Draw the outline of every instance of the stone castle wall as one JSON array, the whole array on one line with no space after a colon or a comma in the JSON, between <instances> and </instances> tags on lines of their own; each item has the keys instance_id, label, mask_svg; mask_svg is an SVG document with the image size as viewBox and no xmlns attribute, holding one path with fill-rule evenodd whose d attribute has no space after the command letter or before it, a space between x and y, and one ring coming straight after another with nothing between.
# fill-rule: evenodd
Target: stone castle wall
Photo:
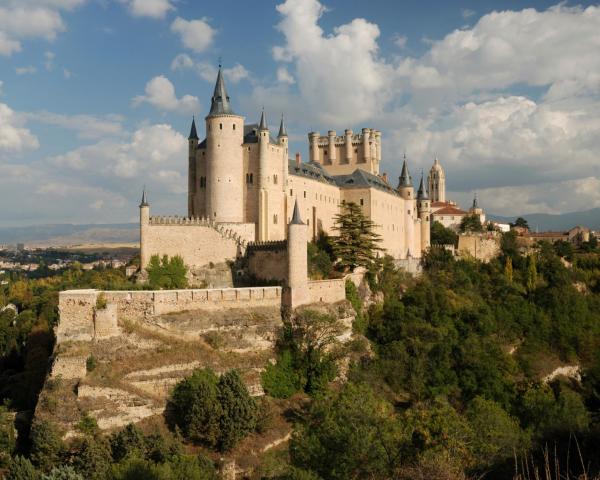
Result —
<instances>
[{"instance_id":1,"label":"stone castle wall","mask_svg":"<svg viewBox=\"0 0 600 480\"><path fill-rule=\"evenodd\" d=\"M140 320L151 316L193 310L219 310L249 307L281 307L282 287L252 287L246 288L169 290L153 291L117 291L75 290L59 292L59 306L60 320L56 330L57 344L67 340L88 341L96 338L114 335L115 323L119 320ZM102 309L95 308L101 295L106 303L106 308ZM98 329L98 317L102 326ZM101 317L97 315L100 311Z\"/></svg>"},{"instance_id":2,"label":"stone castle wall","mask_svg":"<svg viewBox=\"0 0 600 480\"><path fill-rule=\"evenodd\" d=\"M288 262L287 258L288 250L286 241L274 241L272 242L258 242L253 244L249 244L246 253L247 256L248 274L255 278L268 281L275 280L283 283L287 282L288 274Z\"/></svg>"},{"instance_id":3,"label":"stone castle wall","mask_svg":"<svg viewBox=\"0 0 600 480\"><path fill-rule=\"evenodd\" d=\"M345 278L340 279L333 279L314 281L308 281L308 290L310 303L335 303L345 299Z\"/></svg>"},{"instance_id":4,"label":"stone castle wall","mask_svg":"<svg viewBox=\"0 0 600 480\"><path fill-rule=\"evenodd\" d=\"M497 256L500 252L500 238L496 233L488 232L490 233L459 235L458 248L457 248L459 256L469 256L486 263Z\"/></svg>"}]
</instances>

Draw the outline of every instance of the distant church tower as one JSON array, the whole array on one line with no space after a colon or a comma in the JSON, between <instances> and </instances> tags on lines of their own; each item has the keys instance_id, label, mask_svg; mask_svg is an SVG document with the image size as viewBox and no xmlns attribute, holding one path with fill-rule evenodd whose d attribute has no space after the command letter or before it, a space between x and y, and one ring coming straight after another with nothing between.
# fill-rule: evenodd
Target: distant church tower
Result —
<instances>
[{"instance_id":1,"label":"distant church tower","mask_svg":"<svg viewBox=\"0 0 600 480\"><path fill-rule=\"evenodd\" d=\"M430 170L428 177L428 189L430 200L433 202L446 202L445 189L445 173L436 155L434 163Z\"/></svg>"}]
</instances>

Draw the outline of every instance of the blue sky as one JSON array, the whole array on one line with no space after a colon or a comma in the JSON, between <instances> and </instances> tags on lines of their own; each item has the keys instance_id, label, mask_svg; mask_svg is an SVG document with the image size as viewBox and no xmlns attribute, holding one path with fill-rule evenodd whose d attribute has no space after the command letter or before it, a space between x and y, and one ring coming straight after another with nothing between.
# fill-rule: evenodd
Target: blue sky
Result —
<instances>
[{"instance_id":1,"label":"blue sky","mask_svg":"<svg viewBox=\"0 0 600 480\"><path fill-rule=\"evenodd\" d=\"M310 130L377 128L383 131L383 170L397 178L403 151L407 152L413 177L430 166L436 154L444 165L452 198L466 205L476 190L485 209L500 214L572 211L600 206L600 9L592 3L517 2L513 1L425 2L287 0L275 2L164 0L0 0L0 225L44 223L112 223L135 220L141 187L146 183L155 213L185 213L186 140L192 114L202 121L209 104L218 58L222 58L234 109L255 123L263 105L274 131L282 111L286 116L291 137L291 152L300 151L306 159L306 133Z\"/></svg>"}]
</instances>

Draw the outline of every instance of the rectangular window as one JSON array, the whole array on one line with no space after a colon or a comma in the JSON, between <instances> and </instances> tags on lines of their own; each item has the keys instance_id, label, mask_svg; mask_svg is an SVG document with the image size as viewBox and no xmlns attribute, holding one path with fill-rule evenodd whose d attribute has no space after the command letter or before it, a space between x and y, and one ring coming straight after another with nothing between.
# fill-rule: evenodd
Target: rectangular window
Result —
<instances>
[{"instance_id":1,"label":"rectangular window","mask_svg":"<svg viewBox=\"0 0 600 480\"><path fill-rule=\"evenodd\" d=\"M275 185L278 184L278 177L277 175L273 175L273 182Z\"/></svg>"},{"instance_id":2,"label":"rectangular window","mask_svg":"<svg viewBox=\"0 0 600 480\"><path fill-rule=\"evenodd\" d=\"M364 200L362 197L360 200L360 205L363 206L364 204Z\"/></svg>"},{"instance_id":3,"label":"rectangular window","mask_svg":"<svg viewBox=\"0 0 600 480\"><path fill-rule=\"evenodd\" d=\"M305 199L307 196L307 194L305 190L304 192L304 195L303 195Z\"/></svg>"},{"instance_id":4,"label":"rectangular window","mask_svg":"<svg viewBox=\"0 0 600 480\"><path fill-rule=\"evenodd\" d=\"M274 214L273 217L273 223L276 224L278 223L278 218L277 214Z\"/></svg>"}]
</instances>

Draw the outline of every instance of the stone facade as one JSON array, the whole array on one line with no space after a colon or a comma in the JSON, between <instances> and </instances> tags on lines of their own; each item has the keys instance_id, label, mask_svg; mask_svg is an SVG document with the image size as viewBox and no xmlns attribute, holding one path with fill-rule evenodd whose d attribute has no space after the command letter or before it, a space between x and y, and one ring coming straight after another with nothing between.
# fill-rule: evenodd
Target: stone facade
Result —
<instances>
[{"instance_id":1,"label":"stone facade","mask_svg":"<svg viewBox=\"0 0 600 480\"><path fill-rule=\"evenodd\" d=\"M494 232L487 232L480 234L465 234L459 235L457 251L459 256L466 256L471 257L486 263L500 254L500 236Z\"/></svg>"}]
</instances>

